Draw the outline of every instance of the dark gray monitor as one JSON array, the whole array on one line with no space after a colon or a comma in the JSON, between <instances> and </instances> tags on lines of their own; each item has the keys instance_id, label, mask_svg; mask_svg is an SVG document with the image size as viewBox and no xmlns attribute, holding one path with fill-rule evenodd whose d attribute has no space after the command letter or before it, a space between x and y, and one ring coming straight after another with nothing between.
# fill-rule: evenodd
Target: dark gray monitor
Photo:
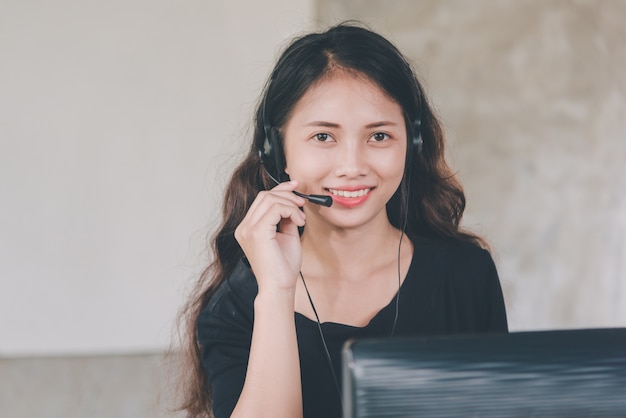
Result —
<instances>
[{"instance_id":1,"label":"dark gray monitor","mask_svg":"<svg viewBox=\"0 0 626 418\"><path fill-rule=\"evenodd\" d=\"M528 332L494 335L423 337L352 341L347 342L343 351L343 380L344 418L425 417L626 417L626 328Z\"/></svg>"}]
</instances>

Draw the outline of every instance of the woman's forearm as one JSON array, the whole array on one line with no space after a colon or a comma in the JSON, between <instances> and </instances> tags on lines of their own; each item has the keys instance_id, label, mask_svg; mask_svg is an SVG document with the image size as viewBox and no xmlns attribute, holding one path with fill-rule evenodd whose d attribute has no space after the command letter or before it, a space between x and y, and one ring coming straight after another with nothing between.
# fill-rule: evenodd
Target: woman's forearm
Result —
<instances>
[{"instance_id":1,"label":"woman's forearm","mask_svg":"<svg viewBox=\"0 0 626 418\"><path fill-rule=\"evenodd\" d=\"M244 386L232 417L250 417L295 418L302 417L302 400L299 359L294 316L294 299L293 290L272 290L259 293L254 304L255 313L250 355Z\"/></svg>"}]
</instances>

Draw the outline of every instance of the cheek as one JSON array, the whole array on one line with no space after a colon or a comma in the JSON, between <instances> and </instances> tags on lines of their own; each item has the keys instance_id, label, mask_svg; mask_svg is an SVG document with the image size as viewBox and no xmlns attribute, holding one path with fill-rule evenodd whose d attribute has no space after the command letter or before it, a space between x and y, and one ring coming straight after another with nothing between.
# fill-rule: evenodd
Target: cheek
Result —
<instances>
[{"instance_id":1,"label":"cheek","mask_svg":"<svg viewBox=\"0 0 626 418\"><path fill-rule=\"evenodd\" d=\"M404 174L405 162L406 156L404 152L394 152L384 156L384 157L379 155L376 161L380 174L387 178L396 179L399 184Z\"/></svg>"},{"instance_id":2,"label":"cheek","mask_svg":"<svg viewBox=\"0 0 626 418\"><path fill-rule=\"evenodd\" d=\"M328 162L328 158L319 158L311 153L305 154L294 153L294 154L285 156L287 163L285 171L292 179L304 181L308 178L313 178L319 175L327 169L324 167Z\"/></svg>"},{"instance_id":3,"label":"cheek","mask_svg":"<svg viewBox=\"0 0 626 418\"><path fill-rule=\"evenodd\" d=\"M308 177L312 177L324 169L324 165L328 163L328 158L317 154L315 150L309 149L305 149L305 147L290 147L285 150L285 154L286 164L285 171L291 178L295 179L302 180Z\"/></svg>"}]
</instances>

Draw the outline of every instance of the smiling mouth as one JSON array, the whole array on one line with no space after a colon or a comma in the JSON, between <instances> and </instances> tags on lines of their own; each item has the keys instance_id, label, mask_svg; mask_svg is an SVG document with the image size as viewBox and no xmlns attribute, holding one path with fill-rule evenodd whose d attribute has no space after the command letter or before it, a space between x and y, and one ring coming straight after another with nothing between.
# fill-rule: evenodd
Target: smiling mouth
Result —
<instances>
[{"instance_id":1,"label":"smiling mouth","mask_svg":"<svg viewBox=\"0 0 626 418\"><path fill-rule=\"evenodd\" d=\"M326 189L334 196L335 196L347 198L355 198L362 197L368 194L372 189L370 188L367 188L358 190L351 191L331 189Z\"/></svg>"}]
</instances>

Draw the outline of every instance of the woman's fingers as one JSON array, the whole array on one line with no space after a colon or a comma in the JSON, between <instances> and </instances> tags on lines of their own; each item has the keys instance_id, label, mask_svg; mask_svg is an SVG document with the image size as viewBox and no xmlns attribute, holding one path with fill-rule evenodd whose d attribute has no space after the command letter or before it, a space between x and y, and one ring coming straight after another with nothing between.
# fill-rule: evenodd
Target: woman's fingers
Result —
<instances>
[{"instance_id":1,"label":"woman's fingers","mask_svg":"<svg viewBox=\"0 0 626 418\"><path fill-rule=\"evenodd\" d=\"M301 222L304 218L304 214L299 208L305 204L306 200L292 193L297 186L297 181L281 183L270 191L261 191L253 202L246 215L244 222L248 221L251 224L256 225L264 220L271 223L276 227L282 218L290 218L300 226L304 226ZM296 212L287 209L292 207Z\"/></svg>"},{"instance_id":2,"label":"woman's fingers","mask_svg":"<svg viewBox=\"0 0 626 418\"><path fill-rule=\"evenodd\" d=\"M304 226L306 216L300 208L306 201L302 198L292 193L299 184L295 181L278 184L273 190L259 192L241 223L235 231L235 237L245 251L247 245L252 245L256 242L261 244L275 238L278 226L281 232L292 234L297 233L297 226Z\"/></svg>"},{"instance_id":3,"label":"woman's fingers","mask_svg":"<svg viewBox=\"0 0 626 418\"><path fill-rule=\"evenodd\" d=\"M257 240L270 240L276 237L277 230L276 226L284 224L286 220L298 226L304 226L305 222L305 214L294 204L284 199L273 197L266 199L253 210L250 211L235 231L235 236L238 241ZM285 232L281 228L281 232Z\"/></svg>"},{"instance_id":4,"label":"woman's fingers","mask_svg":"<svg viewBox=\"0 0 626 418\"><path fill-rule=\"evenodd\" d=\"M302 207L306 201L293 193L298 184L298 181L282 182L271 190L261 191L253 202L248 212L254 211L256 207L260 205L264 202L273 197L282 198L292 202L297 206Z\"/></svg>"}]
</instances>

